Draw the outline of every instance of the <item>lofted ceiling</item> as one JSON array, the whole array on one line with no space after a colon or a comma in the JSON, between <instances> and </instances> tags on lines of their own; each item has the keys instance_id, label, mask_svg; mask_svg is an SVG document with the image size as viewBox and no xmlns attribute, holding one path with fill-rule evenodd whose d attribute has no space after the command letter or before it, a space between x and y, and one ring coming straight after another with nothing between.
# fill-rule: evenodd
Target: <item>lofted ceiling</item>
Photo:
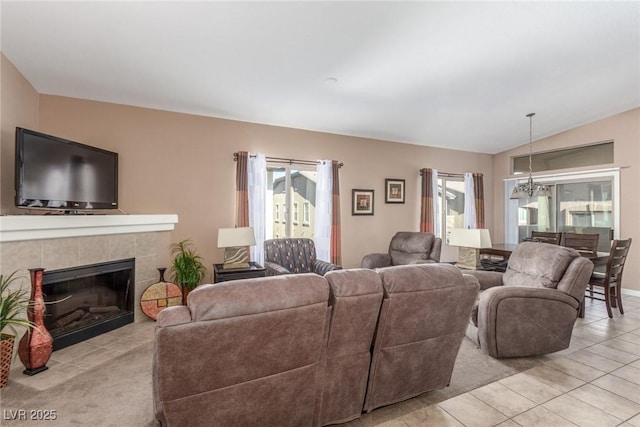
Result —
<instances>
[{"instance_id":1,"label":"lofted ceiling","mask_svg":"<svg viewBox=\"0 0 640 427\"><path fill-rule=\"evenodd\" d=\"M34 2L1 0L1 45L2 51L39 93L73 97L287 127L494 154L526 143L530 134L527 113L535 111L534 140L640 106L640 2L385 2L264 2L118 1Z\"/></svg>"}]
</instances>

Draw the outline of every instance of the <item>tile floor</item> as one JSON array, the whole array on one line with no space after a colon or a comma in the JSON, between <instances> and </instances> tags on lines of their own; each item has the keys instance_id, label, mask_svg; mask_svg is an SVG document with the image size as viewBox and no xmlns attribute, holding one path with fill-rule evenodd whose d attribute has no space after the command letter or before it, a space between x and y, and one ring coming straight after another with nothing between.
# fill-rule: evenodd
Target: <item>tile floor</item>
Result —
<instances>
[{"instance_id":1,"label":"tile floor","mask_svg":"<svg viewBox=\"0 0 640 427\"><path fill-rule=\"evenodd\" d=\"M75 376L87 371L94 367L153 340L155 323L151 320L145 320L128 325L57 351L53 352L47 365L49 369L34 376L22 375L23 367L21 363L14 363L10 376L10 382L15 382L39 390L45 390L55 385L60 384Z\"/></svg>"},{"instance_id":2,"label":"tile floor","mask_svg":"<svg viewBox=\"0 0 640 427\"><path fill-rule=\"evenodd\" d=\"M602 427L611 426L640 427L640 297L624 296L625 315L621 316L616 309L613 320L608 318L603 302L587 302L586 317L577 321L570 348L548 356L548 361L541 365L431 406L410 411L395 418L375 425L388 427L465 426L469 427L510 426L539 427L558 426ZM362 420L348 424L357 425L374 425Z\"/></svg>"},{"instance_id":3,"label":"tile floor","mask_svg":"<svg viewBox=\"0 0 640 427\"><path fill-rule=\"evenodd\" d=\"M586 317L577 321L570 348L547 356L544 364L433 405L423 406L414 399L377 410L349 423L344 427L378 426L387 427L465 426L470 427L499 426L503 427L564 426L611 426L640 427L640 297L625 296L625 316L615 314L613 319L608 319L603 302L587 302ZM32 378L21 374L19 370L13 370L10 380L41 390L51 387L131 349L153 340L154 321L143 321L127 326L53 353L49 366L53 368ZM389 410L395 416L389 417Z\"/></svg>"}]
</instances>

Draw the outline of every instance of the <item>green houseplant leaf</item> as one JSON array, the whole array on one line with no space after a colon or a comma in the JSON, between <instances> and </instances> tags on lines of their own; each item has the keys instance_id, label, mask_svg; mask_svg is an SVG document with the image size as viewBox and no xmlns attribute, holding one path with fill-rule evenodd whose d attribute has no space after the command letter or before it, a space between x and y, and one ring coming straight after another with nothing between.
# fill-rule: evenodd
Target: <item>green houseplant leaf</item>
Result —
<instances>
[{"instance_id":1,"label":"green houseplant leaf","mask_svg":"<svg viewBox=\"0 0 640 427\"><path fill-rule=\"evenodd\" d=\"M202 262L202 258L193 247L192 242L188 239L170 245L172 260L172 265L170 270L173 275L173 280L184 289L191 290L197 286L204 277L206 269Z\"/></svg>"},{"instance_id":2,"label":"green houseplant leaf","mask_svg":"<svg viewBox=\"0 0 640 427\"><path fill-rule=\"evenodd\" d=\"M12 290L10 289L10 285L18 279L14 272L7 276L0 274L0 332L4 333L5 329L17 335L16 327L30 328L34 326L33 322L24 317L24 313L30 304L29 299L29 293L21 288Z\"/></svg>"}]
</instances>

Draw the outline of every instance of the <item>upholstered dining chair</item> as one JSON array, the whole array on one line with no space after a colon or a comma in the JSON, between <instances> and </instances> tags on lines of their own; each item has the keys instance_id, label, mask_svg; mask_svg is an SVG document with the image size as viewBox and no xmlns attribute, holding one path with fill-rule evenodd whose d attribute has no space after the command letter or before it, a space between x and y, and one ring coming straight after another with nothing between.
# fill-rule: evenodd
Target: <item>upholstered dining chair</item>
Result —
<instances>
[{"instance_id":1,"label":"upholstered dining chair","mask_svg":"<svg viewBox=\"0 0 640 427\"><path fill-rule=\"evenodd\" d=\"M624 314L621 291L622 278L625 262L631 245L632 239L631 238L624 240L613 240L611 246L610 253L605 273L594 272L591 277L589 283L590 288L585 294L585 298L588 298L605 301L606 308L609 318L613 318L612 308L618 308L620 314ZM584 301L580 311L584 311ZM593 288L601 288L601 291Z\"/></svg>"}]
</instances>

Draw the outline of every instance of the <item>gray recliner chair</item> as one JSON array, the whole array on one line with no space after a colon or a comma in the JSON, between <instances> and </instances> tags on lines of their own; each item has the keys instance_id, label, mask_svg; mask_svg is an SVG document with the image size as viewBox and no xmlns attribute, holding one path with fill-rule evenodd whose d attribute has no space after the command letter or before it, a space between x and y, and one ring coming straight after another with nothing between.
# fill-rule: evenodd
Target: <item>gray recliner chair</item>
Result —
<instances>
[{"instance_id":1,"label":"gray recliner chair","mask_svg":"<svg viewBox=\"0 0 640 427\"><path fill-rule=\"evenodd\" d=\"M492 357L516 357L540 355L559 351L569 347L574 324L593 269L593 263L573 249L547 243L523 242L516 247L509 259L506 273L466 270L464 274L470 274L477 278L481 287L479 299L473 311L466 334L470 338Z\"/></svg>"},{"instance_id":2,"label":"gray recliner chair","mask_svg":"<svg viewBox=\"0 0 640 427\"><path fill-rule=\"evenodd\" d=\"M417 232L398 232L392 237L389 247L388 253L373 253L364 256L361 262L361 267L373 269L397 265L432 263L438 263L440 259L442 240L431 233Z\"/></svg>"}]
</instances>

